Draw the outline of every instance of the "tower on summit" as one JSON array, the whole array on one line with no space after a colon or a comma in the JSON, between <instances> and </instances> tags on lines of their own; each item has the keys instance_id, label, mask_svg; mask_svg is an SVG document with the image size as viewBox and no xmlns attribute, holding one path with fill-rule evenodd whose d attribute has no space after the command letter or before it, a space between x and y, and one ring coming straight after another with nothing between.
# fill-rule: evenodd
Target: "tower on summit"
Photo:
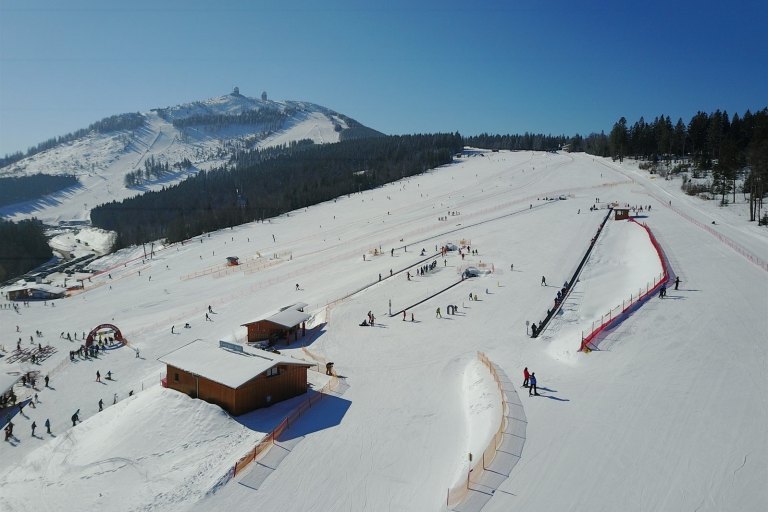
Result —
<instances>
[{"instance_id":1,"label":"tower on summit","mask_svg":"<svg viewBox=\"0 0 768 512\"><path fill-rule=\"evenodd\" d=\"M263 91L261 95L262 102L263 101L267 101L267 92L265 91Z\"/></svg>"},{"instance_id":2,"label":"tower on summit","mask_svg":"<svg viewBox=\"0 0 768 512\"><path fill-rule=\"evenodd\" d=\"M234 96L239 96L240 94L239 89L240 88L236 86L233 88L233 92L231 94Z\"/></svg>"}]
</instances>

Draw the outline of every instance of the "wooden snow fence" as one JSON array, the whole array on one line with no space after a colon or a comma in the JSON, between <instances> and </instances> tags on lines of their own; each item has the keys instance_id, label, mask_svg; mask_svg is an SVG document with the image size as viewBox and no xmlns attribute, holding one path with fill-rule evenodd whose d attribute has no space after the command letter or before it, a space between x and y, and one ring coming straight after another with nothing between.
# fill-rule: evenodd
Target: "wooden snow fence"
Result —
<instances>
[{"instance_id":1,"label":"wooden snow fence","mask_svg":"<svg viewBox=\"0 0 768 512\"><path fill-rule=\"evenodd\" d=\"M480 457L473 458L466 479L463 479L447 490L446 505L449 509L456 507L466 500L472 489L470 484L477 484L483 486L481 482L483 472L490 467L499 449L502 445L508 426L510 410L505 389L502 380L493 364L484 353L478 352L477 357L488 369L497 385L502 399L501 420L498 428Z\"/></svg>"},{"instance_id":2,"label":"wooden snow fence","mask_svg":"<svg viewBox=\"0 0 768 512\"><path fill-rule=\"evenodd\" d=\"M230 473L232 478L245 469L249 464L258 459L270 449L280 437L282 433L286 430L300 418L302 414L339 386L339 378L334 374L326 385L317 392L311 394L295 409L286 417L270 432L265 435L260 442L255 445L247 454L239 459L234 465Z\"/></svg>"}]
</instances>

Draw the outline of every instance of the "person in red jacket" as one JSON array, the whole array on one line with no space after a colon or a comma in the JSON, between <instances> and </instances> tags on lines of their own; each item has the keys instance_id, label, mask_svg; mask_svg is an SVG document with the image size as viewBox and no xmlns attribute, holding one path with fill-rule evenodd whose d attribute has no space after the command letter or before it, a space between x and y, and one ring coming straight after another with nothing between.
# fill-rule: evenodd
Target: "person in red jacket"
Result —
<instances>
[{"instance_id":1,"label":"person in red jacket","mask_svg":"<svg viewBox=\"0 0 768 512\"><path fill-rule=\"evenodd\" d=\"M524 377L524 381L523 386L527 388L529 385L529 379L530 375L527 367L525 367L523 373Z\"/></svg>"}]
</instances>

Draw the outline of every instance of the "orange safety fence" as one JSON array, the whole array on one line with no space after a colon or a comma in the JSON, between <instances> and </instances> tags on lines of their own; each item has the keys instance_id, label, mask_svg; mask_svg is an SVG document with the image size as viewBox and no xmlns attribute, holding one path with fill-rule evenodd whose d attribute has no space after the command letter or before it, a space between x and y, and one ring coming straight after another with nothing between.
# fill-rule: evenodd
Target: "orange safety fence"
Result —
<instances>
[{"instance_id":1,"label":"orange safety fence","mask_svg":"<svg viewBox=\"0 0 768 512\"><path fill-rule=\"evenodd\" d=\"M499 427L479 459L474 460L474 465L471 466L467 474L467 478L457 483L447 491L446 506L450 508L457 505L463 501L469 493L472 476L477 480L485 469L491 464L495 457L498 449L502 445L504 432L507 427L509 408L500 379L492 363L484 353L478 352L477 357L488 369L497 385L502 398L502 408L501 419Z\"/></svg>"},{"instance_id":2,"label":"orange safety fence","mask_svg":"<svg viewBox=\"0 0 768 512\"><path fill-rule=\"evenodd\" d=\"M580 350L588 352L594 348L594 341L600 333L617 322L622 320L631 312L657 292L660 287L671 279L670 269L668 263L661 247L651 231L645 223L641 224L633 219L629 219L645 229L656 252L661 264L663 272L659 276L655 277L652 284L649 282L644 289L639 289L637 294L631 294L629 298L622 301L622 305L618 305L602 315L599 323L593 320L590 332L585 336L582 330Z\"/></svg>"}]
</instances>

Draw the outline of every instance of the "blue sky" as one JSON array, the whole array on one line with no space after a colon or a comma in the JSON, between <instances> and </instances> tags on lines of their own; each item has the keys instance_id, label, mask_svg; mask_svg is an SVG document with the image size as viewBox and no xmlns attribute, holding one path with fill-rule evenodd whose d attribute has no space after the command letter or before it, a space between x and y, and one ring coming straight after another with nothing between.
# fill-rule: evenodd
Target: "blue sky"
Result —
<instances>
[{"instance_id":1,"label":"blue sky","mask_svg":"<svg viewBox=\"0 0 768 512\"><path fill-rule=\"evenodd\" d=\"M536 132L572 134L608 130L621 115L631 121L663 114L688 120L697 110L739 112L768 107L768 1L649 1L645 2L532 0L476 1L405 1L369 2L332 0L316 1L158 1L0 0L0 154L21 150L53 136L64 134L116 113L139 111L222 95L237 84L244 95L257 96L266 89L271 99L306 100L329 107L388 134L458 131L463 134Z\"/></svg>"}]
</instances>

